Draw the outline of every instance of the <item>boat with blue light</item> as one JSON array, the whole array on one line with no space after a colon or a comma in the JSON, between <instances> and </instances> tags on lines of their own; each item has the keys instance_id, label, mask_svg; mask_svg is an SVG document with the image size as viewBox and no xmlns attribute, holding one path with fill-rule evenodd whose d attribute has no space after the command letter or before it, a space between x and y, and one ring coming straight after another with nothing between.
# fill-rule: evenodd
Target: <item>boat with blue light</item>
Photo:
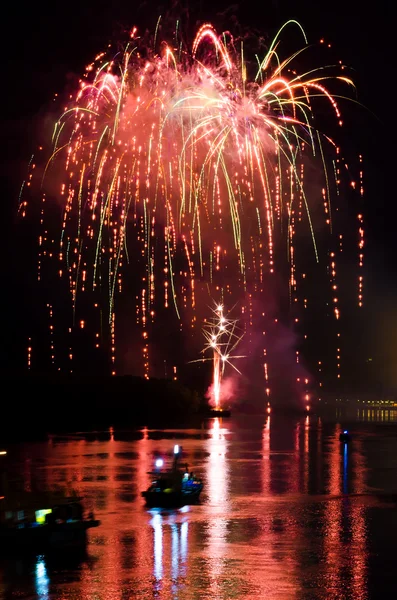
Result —
<instances>
[{"instance_id":1,"label":"boat with blue light","mask_svg":"<svg viewBox=\"0 0 397 600\"><path fill-rule=\"evenodd\" d=\"M171 469L163 469L164 461L162 458L157 458L155 464L155 470L149 473L152 477L152 481L149 487L141 493L148 508L178 508L187 505L196 503L199 499L203 486L202 481L195 476L193 472L189 472L188 465L183 470L179 466L179 461L182 455L182 447L176 444L174 448L173 463Z\"/></svg>"},{"instance_id":2,"label":"boat with blue light","mask_svg":"<svg viewBox=\"0 0 397 600\"><path fill-rule=\"evenodd\" d=\"M351 441L351 436L348 430L344 430L344 431L340 433L339 438L340 441L346 443Z\"/></svg>"}]
</instances>

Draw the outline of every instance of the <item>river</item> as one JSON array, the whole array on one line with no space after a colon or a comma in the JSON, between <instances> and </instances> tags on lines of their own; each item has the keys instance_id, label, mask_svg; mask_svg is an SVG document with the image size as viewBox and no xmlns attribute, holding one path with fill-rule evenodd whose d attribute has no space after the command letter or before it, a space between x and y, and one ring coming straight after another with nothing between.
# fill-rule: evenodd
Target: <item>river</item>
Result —
<instances>
[{"instance_id":1,"label":"river","mask_svg":"<svg viewBox=\"0 0 397 600\"><path fill-rule=\"evenodd\" d=\"M397 503L391 494L397 494L397 415L390 411L385 415L356 417L347 424L353 438L349 444L340 443L339 434L348 422L342 418L296 417L278 415L205 420L194 429L144 429L132 432L110 431L97 434L75 433L38 442L8 444L7 458L14 478L19 478L25 489L67 487L82 495L87 506L101 522L100 527L89 530L87 553L60 560L50 556L36 556L29 559L1 558L0 563L0 600L125 600L153 598L183 600L255 600L387 600L397 598ZM183 446L183 460L205 482L200 504L172 511L146 510L140 493L148 484L155 457L161 455L170 461L174 443Z\"/></svg>"}]
</instances>

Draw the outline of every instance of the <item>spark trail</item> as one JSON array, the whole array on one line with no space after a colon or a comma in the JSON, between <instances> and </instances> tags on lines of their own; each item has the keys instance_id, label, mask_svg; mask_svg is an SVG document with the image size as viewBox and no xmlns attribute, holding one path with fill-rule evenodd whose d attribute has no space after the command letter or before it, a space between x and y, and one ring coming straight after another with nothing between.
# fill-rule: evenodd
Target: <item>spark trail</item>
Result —
<instances>
[{"instance_id":1,"label":"spark trail","mask_svg":"<svg viewBox=\"0 0 397 600\"><path fill-rule=\"evenodd\" d=\"M213 366L212 383L210 394L213 405L216 409L220 408L222 393L222 380L225 370L227 364L231 366L237 373L241 374L239 370L232 362L246 357L242 355L235 355L234 351L242 339L244 334L238 334L238 320L234 319L230 319L228 315L224 313L224 306L220 304L213 309L213 318L207 321L203 328L203 333L206 341L206 345L202 352L204 355L208 349L213 355L209 358L204 357L194 362L211 361Z\"/></svg>"}]
</instances>

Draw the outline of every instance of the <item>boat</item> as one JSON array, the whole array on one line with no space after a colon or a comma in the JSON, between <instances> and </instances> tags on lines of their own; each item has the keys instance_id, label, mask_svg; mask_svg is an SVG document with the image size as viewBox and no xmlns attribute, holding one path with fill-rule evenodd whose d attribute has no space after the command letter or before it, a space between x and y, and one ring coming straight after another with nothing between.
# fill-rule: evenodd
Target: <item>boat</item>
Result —
<instances>
[{"instance_id":1,"label":"boat","mask_svg":"<svg viewBox=\"0 0 397 600\"><path fill-rule=\"evenodd\" d=\"M202 481L195 476L193 472L189 472L187 464L182 470L179 466L179 460L182 454L182 447L178 445L174 445L174 455L172 468L163 470L164 462L162 458L157 458L155 465L157 469L148 473L152 478L152 481L149 487L141 493L148 508L178 508L187 505L197 503L203 487Z\"/></svg>"},{"instance_id":2,"label":"boat","mask_svg":"<svg viewBox=\"0 0 397 600\"><path fill-rule=\"evenodd\" d=\"M64 550L70 548L83 548L87 541L87 529L99 526L100 521L94 518L92 513L85 516L81 497L75 496L67 496L60 492L19 492L0 497L0 550L10 551L43 553L50 550Z\"/></svg>"},{"instance_id":3,"label":"boat","mask_svg":"<svg viewBox=\"0 0 397 600\"><path fill-rule=\"evenodd\" d=\"M209 410L209 417L213 418L214 417L218 417L227 418L231 417L231 411L228 409L216 408L214 408Z\"/></svg>"},{"instance_id":4,"label":"boat","mask_svg":"<svg viewBox=\"0 0 397 600\"><path fill-rule=\"evenodd\" d=\"M351 441L351 437L348 431L349 430L344 430L341 434L340 432L339 439L340 441L346 443Z\"/></svg>"}]
</instances>

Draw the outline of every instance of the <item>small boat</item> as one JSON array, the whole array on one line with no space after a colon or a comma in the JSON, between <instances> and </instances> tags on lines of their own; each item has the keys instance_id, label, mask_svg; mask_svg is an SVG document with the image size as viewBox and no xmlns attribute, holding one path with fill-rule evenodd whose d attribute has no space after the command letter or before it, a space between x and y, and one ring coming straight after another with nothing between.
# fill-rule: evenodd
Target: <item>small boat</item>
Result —
<instances>
[{"instance_id":1,"label":"small boat","mask_svg":"<svg viewBox=\"0 0 397 600\"><path fill-rule=\"evenodd\" d=\"M186 505L196 503L199 499L200 494L203 488L203 483L191 472L190 474L186 464L183 471L178 466L179 459L182 453L182 448L178 445L174 445L174 456L172 468L168 470L162 470L164 462L160 457L155 462L156 470L149 473L153 479L151 485L144 491L141 494L149 508L177 508Z\"/></svg>"},{"instance_id":2,"label":"small boat","mask_svg":"<svg viewBox=\"0 0 397 600\"><path fill-rule=\"evenodd\" d=\"M227 418L231 417L231 412L229 409L215 408L214 408L209 410L209 416L212 417L218 417Z\"/></svg>"},{"instance_id":3,"label":"small boat","mask_svg":"<svg viewBox=\"0 0 397 600\"><path fill-rule=\"evenodd\" d=\"M340 441L346 443L350 441L351 439L351 437L348 431L349 430L344 430L341 434L340 432L339 439Z\"/></svg>"},{"instance_id":4,"label":"small boat","mask_svg":"<svg viewBox=\"0 0 397 600\"><path fill-rule=\"evenodd\" d=\"M86 533L89 528L96 527L101 523L91 514L85 517L81 498L76 496L68 497L61 493L45 492L20 492L0 497L0 549L21 553L30 552L45 552L49 550L64 550L69 548L84 547L87 541Z\"/></svg>"}]
</instances>

